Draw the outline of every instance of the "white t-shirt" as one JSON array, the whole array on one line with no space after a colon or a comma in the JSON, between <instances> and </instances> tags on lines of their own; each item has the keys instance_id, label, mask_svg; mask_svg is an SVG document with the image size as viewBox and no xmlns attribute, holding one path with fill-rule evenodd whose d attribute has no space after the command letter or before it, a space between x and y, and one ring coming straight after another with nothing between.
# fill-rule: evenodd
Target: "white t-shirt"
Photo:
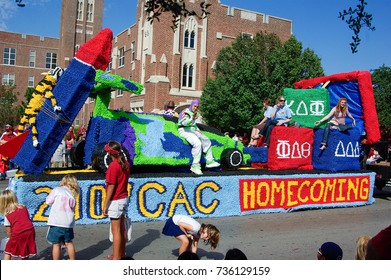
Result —
<instances>
[{"instance_id":1,"label":"white t-shirt","mask_svg":"<svg viewBox=\"0 0 391 280\"><path fill-rule=\"evenodd\" d=\"M174 224L179 226L179 223L183 222L192 226L193 230L189 231L188 232L188 233L193 235L198 236L198 233L201 227L201 224L192 218L188 216L184 215L174 215L172 218Z\"/></svg>"},{"instance_id":2,"label":"white t-shirt","mask_svg":"<svg viewBox=\"0 0 391 280\"><path fill-rule=\"evenodd\" d=\"M55 226L67 228L73 228L74 224L74 212L76 201L74 197L68 188L64 186L60 187L55 187L46 198L46 204L51 205L51 207L47 224L50 226Z\"/></svg>"},{"instance_id":3,"label":"white t-shirt","mask_svg":"<svg viewBox=\"0 0 391 280\"><path fill-rule=\"evenodd\" d=\"M66 145L64 140L62 140L58 147L53 155L53 162L62 162L63 160L63 156L65 153Z\"/></svg>"},{"instance_id":4,"label":"white t-shirt","mask_svg":"<svg viewBox=\"0 0 391 280\"><path fill-rule=\"evenodd\" d=\"M271 106L267 106L267 107L264 113L264 117L271 118L272 112L273 114L274 108Z\"/></svg>"}]
</instances>

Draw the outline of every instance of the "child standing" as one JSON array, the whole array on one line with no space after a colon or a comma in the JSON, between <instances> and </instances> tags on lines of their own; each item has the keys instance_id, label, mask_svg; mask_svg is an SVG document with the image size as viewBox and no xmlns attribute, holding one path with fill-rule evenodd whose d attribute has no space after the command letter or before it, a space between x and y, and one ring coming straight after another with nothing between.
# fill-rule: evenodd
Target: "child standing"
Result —
<instances>
[{"instance_id":1,"label":"child standing","mask_svg":"<svg viewBox=\"0 0 391 280\"><path fill-rule=\"evenodd\" d=\"M123 153L121 144L115 141L110 141L105 145L104 149L110 156L112 160L106 172L106 195L104 204L103 213L110 218L110 224L113 237L113 255L109 255L107 259L114 260L118 260L125 257L126 237L125 217L128 209L129 199L127 186L130 175L130 165L124 156Z\"/></svg>"},{"instance_id":2,"label":"child standing","mask_svg":"<svg viewBox=\"0 0 391 280\"><path fill-rule=\"evenodd\" d=\"M71 167L74 167L74 164L71 158L71 151L72 147L75 142L75 137L73 137L71 133L68 131L65 136L65 142L66 146L65 153L65 167L68 168L70 163Z\"/></svg>"},{"instance_id":3,"label":"child standing","mask_svg":"<svg viewBox=\"0 0 391 280\"><path fill-rule=\"evenodd\" d=\"M190 251L194 253L197 253L199 239L203 239L206 245L210 245L212 249L216 248L218 244L220 236L220 232L214 225L210 224L201 224L191 217L184 215L174 215L167 220L163 229L162 234L169 236L174 236L180 243L179 251L179 255L186 251Z\"/></svg>"},{"instance_id":4,"label":"child standing","mask_svg":"<svg viewBox=\"0 0 391 280\"><path fill-rule=\"evenodd\" d=\"M54 168L63 168L65 165L65 160L66 144L64 139L63 139L58 146L52 157L51 162L52 163L51 167Z\"/></svg>"},{"instance_id":5,"label":"child standing","mask_svg":"<svg viewBox=\"0 0 391 280\"><path fill-rule=\"evenodd\" d=\"M31 256L36 255L35 230L30 218L27 208L23 205L19 204L14 192L10 190L2 190L0 197L0 213L4 215L4 223L8 237L10 238L4 250L4 260L11 260L12 257L17 257L23 259L27 259Z\"/></svg>"},{"instance_id":6,"label":"child standing","mask_svg":"<svg viewBox=\"0 0 391 280\"><path fill-rule=\"evenodd\" d=\"M68 252L69 259L74 260L75 258L75 250L73 242L74 237L74 233L73 229L74 225L74 212L76 204L76 199L80 192L76 177L68 174L63 177L59 187L54 188L46 198L46 204L51 205L48 222L49 228L47 235L48 242L52 244L52 250L53 260L59 260L61 256L61 244L64 242Z\"/></svg>"}]
</instances>

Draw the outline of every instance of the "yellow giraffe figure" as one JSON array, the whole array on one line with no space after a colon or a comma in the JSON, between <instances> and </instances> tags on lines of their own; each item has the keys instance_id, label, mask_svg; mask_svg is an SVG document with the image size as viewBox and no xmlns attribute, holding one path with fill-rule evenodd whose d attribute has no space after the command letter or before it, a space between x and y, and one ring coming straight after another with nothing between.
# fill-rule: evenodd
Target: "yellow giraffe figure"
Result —
<instances>
[{"instance_id":1,"label":"yellow giraffe figure","mask_svg":"<svg viewBox=\"0 0 391 280\"><path fill-rule=\"evenodd\" d=\"M33 146L36 147L39 145L38 138L38 131L36 125L36 115L40 112L43 105L45 101L45 98L50 100L52 104L55 113L56 112L61 111L61 107L57 105L57 101L52 92L53 89L57 81L64 71L61 67L57 67L51 70L47 73L43 73L45 76L38 84L35 88L32 94L32 97L28 104L20 121L18 127L18 135L23 133L27 124L29 124L31 128L32 134Z\"/></svg>"}]
</instances>

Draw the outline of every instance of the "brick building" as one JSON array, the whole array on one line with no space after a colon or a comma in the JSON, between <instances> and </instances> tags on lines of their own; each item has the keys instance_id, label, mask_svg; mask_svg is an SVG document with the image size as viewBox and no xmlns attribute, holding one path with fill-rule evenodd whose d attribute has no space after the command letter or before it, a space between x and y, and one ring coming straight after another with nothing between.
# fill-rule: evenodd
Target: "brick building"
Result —
<instances>
[{"instance_id":1,"label":"brick building","mask_svg":"<svg viewBox=\"0 0 391 280\"><path fill-rule=\"evenodd\" d=\"M19 99L24 99L26 90L29 87L33 88L42 78L41 74L57 66L66 68L74 55L78 49L78 47L90 39L102 29L103 7L103 1L95 0L80 0L76 1L62 1L62 6L60 24L60 38L53 38L41 36L6 32L0 31L0 56L2 60L0 64L0 75L2 79L2 84L11 84L16 86L16 90L19 94Z\"/></svg>"},{"instance_id":2,"label":"brick building","mask_svg":"<svg viewBox=\"0 0 391 280\"><path fill-rule=\"evenodd\" d=\"M56 66L58 62L58 46L59 40L55 38L6 32L0 31L0 54L1 56L0 73L2 80L2 84L7 84L16 85L16 91L19 92L19 99L23 99L27 87L34 87L42 78L41 73L46 72L51 68Z\"/></svg>"},{"instance_id":3,"label":"brick building","mask_svg":"<svg viewBox=\"0 0 391 280\"><path fill-rule=\"evenodd\" d=\"M145 88L142 94L138 96L126 92L118 91L113 92L110 107L130 111L143 111L148 112L162 110L169 100L173 100L177 105L184 104L201 96L203 87L208 77L212 76L213 69L218 52L224 47L231 45L238 35L252 36L261 31L275 33L284 41L290 38L292 31L292 21L260 13L227 6L219 0L208 0L211 5L208 9L210 13L207 18L190 17L181 19L177 29L173 32L172 25L172 15L168 13L163 14L151 24L147 19L144 9L145 0L139 0L137 6L136 23L119 34L114 34L112 58L108 71L143 84ZM79 46L102 28L103 1L91 0L79 0L77 1L63 1L61 18L60 39L53 39L53 52L57 49L59 60L56 62L64 68ZM75 125L88 124L94 104L94 100L89 98L75 121ZM205 0L186 0L186 8L200 12L199 4ZM22 67L20 74L26 79L29 73L21 74L29 69L27 64ZM3 63L0 67L1 74L5 73L3 67L10 67ZM6 48L1 38L1 53ZM24 52L18 50L18 53L29 53L29 49L25 47ZM15 84L23 86L16 76ZM93 15L92 19L88 17L89 13ZM19 35L10 33L15 36Z\"/></svg>"}]
</instances>

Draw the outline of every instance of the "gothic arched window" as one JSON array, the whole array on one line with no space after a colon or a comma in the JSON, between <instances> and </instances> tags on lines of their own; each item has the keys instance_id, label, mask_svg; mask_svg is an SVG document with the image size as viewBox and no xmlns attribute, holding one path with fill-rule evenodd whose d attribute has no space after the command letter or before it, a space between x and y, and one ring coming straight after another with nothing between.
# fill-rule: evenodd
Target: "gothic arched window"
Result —
<instances>
[{"instance_id":1,"label":"gothic arched window","mask_svg":"<svg viewBox=\"0 0 391 280\"><path fill-rule=\"evenodd\" d=\"M195 47L195 31L192 31L190 35L190 46L188 47L193 48Z\"/></svg>"},{"instance_id":2,"label":"gothic arched window","mask_svg":"<svg viewBox=\"0 0 391 280\"><path fill-rule=\"evenodd\" d=\"M182 80L182 85L183 87L187 87L187 82L188 72L188 68L187 64L185 64L183 65Z\"/></svg>"},{"instance_id":3,"label":"gothic arched window","mask_svg":"<svg viewBox=\"0 0 391 280\"><path fill-rule=\"evenodd\" d=\"M189 32L187 29L184 34L184 45L185 49L187 47L189 47Z\"/></svg>"}]
</instances>

